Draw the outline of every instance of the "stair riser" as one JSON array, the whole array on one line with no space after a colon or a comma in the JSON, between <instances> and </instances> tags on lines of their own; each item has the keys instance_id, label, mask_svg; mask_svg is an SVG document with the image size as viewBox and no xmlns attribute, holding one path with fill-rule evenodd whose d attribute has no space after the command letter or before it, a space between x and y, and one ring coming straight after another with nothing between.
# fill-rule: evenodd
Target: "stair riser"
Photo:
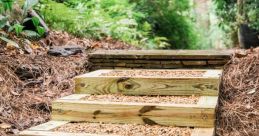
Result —
<instances>
[{"instance_id":1,"label":"stair riser","mask_svg":"<svg viewBox=\"0 0 259 136\"><path fill-rule=\"evenodd\" d=\"M101 70L80 76L75 78L75 82L76 86L75 89L76 93L81 94L116 94L116 93L128 95L190 95L213 96L217 96L219 88L219 81L221 70L210 71L212 70L206 70L205 76L197 77L177 77L173 78L155 77L122 77L118 76L118 77L111 76L107 77L99 75L113 71L111 70Z\"/></svg>"},{"instance_id":2,"label":"stair riser","mask_svg":"<svg viewBox=\"0 0 259 136\"><path fill-rule=\"evenodd\" d=\"M115 102L97 102L81 100L69 100L61 99L53 103L52 119L56 120L75 121L99 122L114 123L121 123L128 124L126 123L139 124L147 124L152 125L156 124L170 126L180 126L203 127L214 127L215 115L216 97L209 99L214 101L211 102L201 99L205 104L204 105L200 104L155 104L137 103Z\"/></svg>"}]
</instances>

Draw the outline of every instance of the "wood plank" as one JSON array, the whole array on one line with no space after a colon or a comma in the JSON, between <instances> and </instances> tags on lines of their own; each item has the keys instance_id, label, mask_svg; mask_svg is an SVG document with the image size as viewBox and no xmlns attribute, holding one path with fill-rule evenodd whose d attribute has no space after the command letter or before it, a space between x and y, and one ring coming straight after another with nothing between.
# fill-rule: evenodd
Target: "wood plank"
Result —
<instances>
[{"instance_id":1,"label":"wood plank","mask_svg":"<svg viewBox=\"0 0 259 136\"><path fill-rule=\"evenodd\" d=\"M170 126L180 126L203 127L213 127L215 119L215 105L210 105L188 104L168 104L146 103L141 103L119 102L96 101L78 100L67 100L61 99L54 102L52 106L53 110L52 117L53 120L78 121L96 122L115 123L122 123L143 124L147 124L152 125L154 124Z\"/></svg>"},{"instance_id":2,"label":"wood plank","mask_svg":"<svg viewBox=\"0 0 259 136\"><path fill-rule=\"evenodd\" d=\"M224 65L230 60L208 60L208 64L211 65Z\"/></svg>"},{"instance_id":3,"label":"wood plank","mask_svg":"<svg viewBox=\"0 0 259 136\"><path fill-rule=\"evenodd\" d=\"M205 106L211 107L212 106L216 106L218 101L218 97L208 96L201 96L199 100L198 105L202 106L203 107L207 107Z\"/></svg>"},{"instance_id":4,"label":"wood plank","mask_svg":"<svg viewBox=\"0 0 259 136\"><path fill-rule=\"evenodd\" d=\"M116 136L116 135L100 134L95 134L79 133L70 133L60 132L44 131L23 131L18 135L21 136Z\"/></svg>"},{"instance_id":5,"label":"wood plank","mask_svg":"<svg viewBox=\"0 0 259 136\"><path fill-rule=\"evenodd\" d=\"M215 135L214 132L214 128L195 128L191 135L192 136L214 136Z\"/></svg>"},{"instance_id":6,"label":"wood plank","mask_svg":"<svg viewBox=\"0 0 259 136\"><path fill-rule=\"evenodd\" d=\"M144 77L138 76L134 77L104 76L99 76L103 73L107 73L113 70L102 70L94 72L98 74L95 74L89 73L75 78L75 89L76 93L87 94L114 94L118 93L128 95L202 95L217 96L218 94L220 73L223 72L220 70L201 70L204 71L208 71L201 77L177 77L173 78L159 77ZM170 70L173 71L178 71L176 70ZM195 71L200 71L199 69ZM195 70L190 70L193 71Z\"/></svg>"},{"instance_id":7,"label":"wood plank","mask_svg":"<svg viewBox=\"0 0 259 136\"><path fill-rule=\"evenodd\" d=\"M167 59L230 59L230 55L231 55L233 51L231 50L99 50L89 54L89 57L92 58L110 58L129 59L129 58L136 59L162 59L160 58Z\"/></svg>"},{"instance_id":8,"label":"wood plank","mask_svg":"<svg viewBox=\"0 0 259 136\"><path fill-rule=\"evenodd\" d=\"M68 121L49 121L49 122L38 125L39 126L32 127L29 129L27 130L34 131L46 131L54 129L66 124L70 122Z\"/></svg>"},{"instance_id":9,"label":"wood plank","mask_svg":"<svg viewBox=\"0 0 259 136\"><path fill-rule=\"evenodd\" d=\"M98 134L80 133L71 133L61 132L53 131L51 130L66 124L70 122L66 121L49 121L49 122L42 124L37 127L30 128L30 129L23 131L19 133L19 136L118 136L120 135L106 134ZM214 132L214 129L212 128L194 128L191 134L191 136L213 136ZM50 127L47 125L53 126L54 123L55 125L55 127ZM70 98L68 99L74 98L73 96Z\"/></svg>"},{"instance_id":10,"label":"wood plank","mask_svg":"<svg viewBox=\"0 0 259 136\"><path fill-rule=\"evenodd\" d=\"M179 64L165 64L167 65L163 65L162 68L165 69L176 69L183 68L185 67L181 64L177 65Z\"/></svg>"},{"instance_id":11,"label":"wood plank","mask_svg":"<svg viewBox=\"0 0 259 136\"><path fill-rule=\"evenodd\" d=\"M169 65L167 64L172 65L182 65L181 61L179 60L171 60L167 61L161 61L161 64L164 65Z\"/></svg>"},{"instance_id":12,"label":"wood plank","mask_svg":"<svg viewBox=\"0 0 259 136\"><path fill-rule=\"evenodd\" d=\"M193 61L182 61L183 65L190 66L206 66L207 65L207 61L203 60L195 61L191 60Z\"/></svg>"}]
</instances>

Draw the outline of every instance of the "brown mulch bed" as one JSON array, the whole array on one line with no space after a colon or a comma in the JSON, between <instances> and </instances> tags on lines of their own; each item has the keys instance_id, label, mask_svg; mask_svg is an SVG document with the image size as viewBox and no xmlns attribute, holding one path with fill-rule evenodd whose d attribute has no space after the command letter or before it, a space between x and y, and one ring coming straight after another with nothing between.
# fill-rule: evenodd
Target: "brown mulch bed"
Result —
<instances>
[{"instance_id":1,"label":"brown mulch bed","mask_svg":"<svg viewBox=\"0 0 259 136\"><path fill-rule=\"evenodd\" d=\"M217 134L220 136L259 136L259 48L255 48L257 49L252 49L242 53L236 53L233 57L231 61L225 66L223 75L222 82L219 99L219 104L217 112L218 113L217 130Z\"/></svg>"},{"instance_id":2,"label":"brown mulch bed","mask_svg":"<svg viewBox=\"0 0 259 136\"><path fill-rule=\"evenodd\" d=\"M73 79L74 76L87 72L88 61L87 60L87 52L96 49L128 49L135 48L124 43L111 40L96 41L92 40L73 37L64 32L52 32L45 38L40 41L32 42L31 47L32 52L27 53L21 41L23 40L13 36L13 40L22 45L22 48L18 49L8 47L8 45L2 41L0 43L0 136L16 134L21 130L28 128L47 121L50 119L51 105L51 101L60 97L72 94L74 86ZM84 51L86 52L67 57L59 57L51 56L46 53L51 46L59 46L72 45L78 45L86 50Z\"/></svg>"}]
</instances>

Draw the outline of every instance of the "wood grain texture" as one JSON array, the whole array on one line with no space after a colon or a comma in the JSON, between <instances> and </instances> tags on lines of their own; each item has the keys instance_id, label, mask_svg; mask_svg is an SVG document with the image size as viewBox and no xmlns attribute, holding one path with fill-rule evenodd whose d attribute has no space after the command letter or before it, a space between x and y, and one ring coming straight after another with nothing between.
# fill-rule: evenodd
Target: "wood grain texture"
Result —
<instances>
[{"instance_id":1,"label":"wood grain texture","mask_svg":"<svg viewBox=\"0 0 259 136\"><path fill-rule=\"evenodd\" d=\"M118 77L110 76L108 77L100 76L100 74L109 72L112 70L98 70L100 71L95 71L96 75L91 76L93 73L86 74L75 78L75 89L76 93L87 94L114 94L118 93L128 95L203 95L216 96L218 95L219 79L221 70L209 70L201 77L177 77L173 78L159 77Z\"/></svg>"},{"instance_id":2,"label":"wood grain texture","mask_svg":"<svg viewBox=\"0 0 259 136\"><path fill-rule=\"evenodd\" d=\"M72 133L60 132L44 131L24 131L20 133L19 136L118 136L116 135L96 134L79 133Z\"/></svg>"},{"instance_id":3,"label":"wood grain texture","mask_svg":"<svg viewBox=\"0 0 259 136\"><path fill-rule=\"evenodd\" d=\"M192 136L214 136L214 128L195 128L191 135Z\"/></svg>"},{"instance_id":4,"label":"wood grain texture","mask_svg":"<svg viewBox=\"0 0 259 136\"><path fill-rule=\"evenodd\" d=\"M120 136L122 135L104 134L98 134L80 133L74 133L60 132L56 132L52 131L52 129L63 126L64 125L71 122L65 121L53 121L53 120L35 127L33 127L27 130L20 132L19 136ZM212 128L194 128L190 136L214 136L214 129ZM52 126L52 127L47 126L49 125ZM53 128L53 126L54 126L56 127ZM71 98L73 98L72 96ZM53 125L54 124L56 125Z\"/></svg>"},{"instance_id":5,"label":"wood grain texture","mask_svg":"<svg viewBox=\"0 0 259 136\"><path fill-rule=\"evenodd\" d=\"M19 136L118 136L116 135L97 134L81 133L73 133L61 132L57 132L51 131L54 129L62 126L71 122L67 121L59 121L53 120L46 123L41 124L37 126L30 128L27 130L23 131L19 133ZM81 99L79 98L83 96L81 95L70 95L72 96L64 97L61 99L66 99L70 100L75 99Z\"/></svg>"},{"instance_id":6,"label":"wood grain texture","mask_svg":"<svg viewBox=\"0 0 259 136\"><path fill-rule=\"evenodd\" d=\"M38 125L39 126L32 127L29 129L27 130L36 131L48 131L59 127L68 123L70 122L68 121L49 121L49 122Z\"/></svg>"},{"instance_id":7,"label":"wood grain texture","mask_svg":"<svg viewBox=\"0 0 259 136\"><path fill-rule=\"evenodd\" d=\"M89 54L90 59L93 58L103 58L107 59L111 58L116 59L116 58L123 59L130 59L128 58L137 59L184 59L229 59L231 54L234 52L231 50L99 50Z\"/></svg>"},{"instance_id":8,"label":"wood grain texture","mask_svg":"<svg viewBox=\"0 0 259 136\"><path fill-rule=\"evenodd\" d=\"M210 105L188 104L168 104L146 103L140 103L118 102L95 101L79 100L68 100L60 99L53 103L53 107L52 120L79 121L95 122L116 123L124 123L141 124L145 124L154 125L154 124L170 126L180 126L203 127L213 127L215 119L215 105Z\"/></svg>"},{"instance_id":9,"label":"wood grain texture","mask_svg":"<svg viewBox=\"0 0 259 136\"><path fill-rule=\"evenodd\" d=\"M183 65L190 66L206 66L207 65L207 61L205 60L201 60L197 61L182 61Z\"/></svg>"}]
</instances>

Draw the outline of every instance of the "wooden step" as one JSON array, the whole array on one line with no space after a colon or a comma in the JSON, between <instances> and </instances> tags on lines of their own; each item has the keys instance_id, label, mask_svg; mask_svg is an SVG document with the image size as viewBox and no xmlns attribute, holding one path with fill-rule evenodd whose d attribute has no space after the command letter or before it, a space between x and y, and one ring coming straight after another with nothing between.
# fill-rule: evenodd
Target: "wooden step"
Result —
<instances>
[{"instance_id":1,"label":"wooden step","mask_svg":"<svg viewBox=\"0 0 259 136\"><path fill-rule=\"evenodd\" d=\"M101 59L102 58L110 58L114 59L118 58L127 59L129 58L138 59L144 58L147 59L192 59L190 60L199 59L208 59L212 60L225 59L229 59L231 55L233 52L233 50L98 50L89 54L89 57L92 58L97 58Z\"/></svg>"},{"instance_id":2,"label":"wooden step","mask_svg":"<svg viewBox=\"0 0 259 136\"><path fill-rule=\"evenodd\" d=\"M218 95L220 78L222 71L220 70L99 70L92 72L79 76L75 78L75 92L79 94L114 94L137 95L195 95L216 96ZM107 74L116 72L123 73L127 73L136 74L133 76L120 74L112 76L107 76ZM200 73L195 76L189 75L185 76L184 75L179 75L179 73L189 73ZM143 72L150 75L135 75ZM173 75L173 73L178 73L178 76ZM159 76L160 72L165 74ZM171 74L171 77L166 74ZM152 72L154 74L152 77Z\"/></svg>"},{"instance_id":3,"label":"wooden step","mask_svg":"<svg viewBox=\"0 0 259 136\"><path fill-rule=\"evenodd\" d=\"M19 135L20 136L118 136L120 135L104 134L96 134L80 133L76 133L58 132L53 130L57 128L58 128L70 123L71 122L65 121L50 121L46 123L45 123L21 132ZM192 131L190 136L214 136L214 129L212 128L194 128Z\"/></svg>"},{"instance_id":4,"label":"wooden step","mask_svg":"<svg viewBox=\"0 0 259 136\"><path fill-rule=\"evenodd\" d=\"M117 135L112 135L106 134L108 135L101 134L97 134L81 133L75 133L59 132L53 131L54 129L62 126L71 122L67 121L49 121L49 122L33 127L27 130L23 131L18 135L21 136L115 136Z\"/></svg>"},{"instance_id":5,"label":"wooden step","mask_svg":"<svg viewBox=\"0 0 259 136\"><path fill-rule=\"evenodd\" d=\"M151 69L164 69L187 68L222 68L230 59L230 57L233 52L232 50L99 50L89 54L89 60L92 64L91 70L104 69L123 68L136 69L140 68Z\"/></svg>"},{"instance_id":6,"label":"wooden step","mask_svg":"<svg viewBox=\"0 0 259 136\"><path fill-rule=\"evenodd\" d=\"M101 122L110 123L122 123L126 124L130 123L135 124L147 124L151 125L156 124L168 126L179 126L202 127L214 127L215 115L215 109L217 102L217 97L213 96L202 96L197 104L170 104L148 103L125 102L93 101L89 101L83 98L89 96L86 94L75 94L58 100L53 103L52 108L52 120L73 121Z\"/></svg>"}]
</instances>

